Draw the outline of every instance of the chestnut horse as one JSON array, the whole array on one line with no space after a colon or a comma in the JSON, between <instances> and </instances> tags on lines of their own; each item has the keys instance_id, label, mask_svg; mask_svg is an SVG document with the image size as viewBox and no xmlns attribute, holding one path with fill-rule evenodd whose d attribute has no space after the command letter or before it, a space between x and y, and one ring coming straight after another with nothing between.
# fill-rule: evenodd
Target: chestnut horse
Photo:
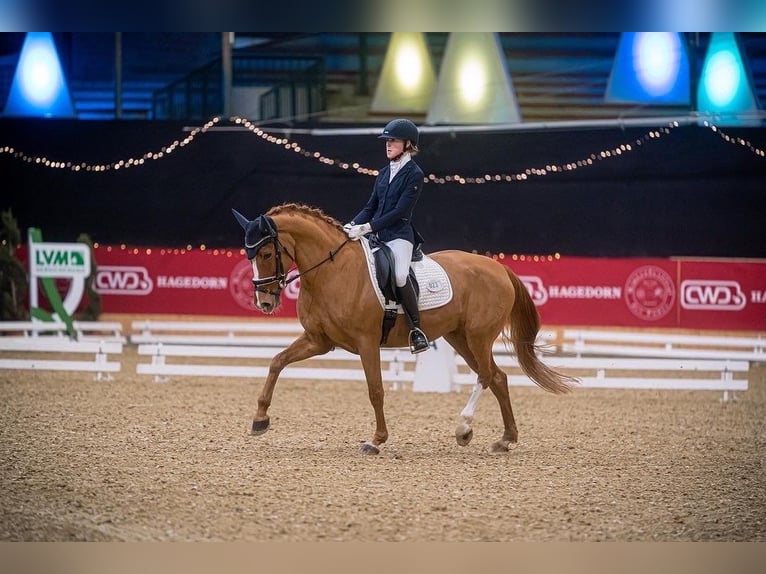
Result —
<instances>
[{"instance_id":1,"label":"chestnut horse","mask_svg":"<svg viewBox=\"0 0 766 574\"><path fill-rule=\"evenodd\" d=\"M277 380L282 370L289 364L326 353L337 347L359 355L363 366L376 425L372 439L363 443L361 449L365 454L379 454L379 447L389 438L385 417L380 355L381 327L384 311L374 291L362 246L348 239L339 222L318 209L298 204L282 204L251 221L236 211L232 211L245 232L245 249L254 271L254 304L262 313L271 314L279 307L281 290L292 280L300 276L301 284L296 310L305 332L271 360L268 374L257 402L251 433L256 436L267 431L270 424L268 412ZM428 254L446 270L452 285L453 297L446 305L421 312L421 327L431 341L443 337L478 376L476 385L463 411L455 433L458 444L467 445L474 435L471 426L478 398L488 386L498 401L504 425L503 437L491 445L492 452L505 452L518 438L506 375L495 363L492 347L498 336L513 344L523 372L544 390L557 394L568 392L578 380L549 368L536 355L536 340L540 327L539 316L530 296L520 279L506 266L488 257L455 250ZM385 347L408 347L409 326L400 318L390 332ZM287 272L295 264L299 275L287 280Z\"/></svg>"}]
</instances>

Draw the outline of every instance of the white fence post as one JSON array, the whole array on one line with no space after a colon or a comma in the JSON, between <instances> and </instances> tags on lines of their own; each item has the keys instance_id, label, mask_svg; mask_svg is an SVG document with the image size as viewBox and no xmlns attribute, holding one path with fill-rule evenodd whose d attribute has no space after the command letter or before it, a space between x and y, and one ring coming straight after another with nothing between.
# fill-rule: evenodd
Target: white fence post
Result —
<instances>
[{"instance_id":1,"label":"white fence post","mask_svg":"<svg viewBox=\"0 0 766 574\"><path fill-rule=\"evenodd\" d=\"M416 392L450 392L452 388L452 381L456 369L454 352L445 339L439 338L431 343L431 349L417 355L414 378L412 389Z\"/></svg>"}]
</instances>

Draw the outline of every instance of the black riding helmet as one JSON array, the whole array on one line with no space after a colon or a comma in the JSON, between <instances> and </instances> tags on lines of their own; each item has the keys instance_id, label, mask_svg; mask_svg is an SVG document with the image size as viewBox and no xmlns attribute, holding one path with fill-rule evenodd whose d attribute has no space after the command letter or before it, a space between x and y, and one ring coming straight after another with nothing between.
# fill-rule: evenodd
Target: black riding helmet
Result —
<instances>
[{"instance_id":1,"label":"black riding helmet","mask_svg":"<svg viewBox=\"0 0 766 574\"><path fill-rule=\"evenodd\" d=\"M391 121L384 127L383 132L377 137L384 139L396 139L409 140L416 146L418 145L419 135L418 129L412 121L405 119L396 119Z\"/></svg>"}]
</instances>

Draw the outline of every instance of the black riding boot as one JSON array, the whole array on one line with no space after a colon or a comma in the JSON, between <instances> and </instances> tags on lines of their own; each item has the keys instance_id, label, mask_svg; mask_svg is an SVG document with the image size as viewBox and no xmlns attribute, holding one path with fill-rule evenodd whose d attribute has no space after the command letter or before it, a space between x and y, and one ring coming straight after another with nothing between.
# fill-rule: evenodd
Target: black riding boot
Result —
<instances>
[{"instance_id":1,"label":"black riding boot","mask_svg":"<svg viewBox=\"0 0 766 574\"><path fill-rule=\"evenodd\" d=\"M427 337L420 328L419 312L417 302L417 297L414 287L409 277L404 287L397 287L397 294L402 305L409 322L411 330L409 336L409 344L411 352L414 354L422 352L428 349L429 345Z\"/></svg>"}]
</instances>

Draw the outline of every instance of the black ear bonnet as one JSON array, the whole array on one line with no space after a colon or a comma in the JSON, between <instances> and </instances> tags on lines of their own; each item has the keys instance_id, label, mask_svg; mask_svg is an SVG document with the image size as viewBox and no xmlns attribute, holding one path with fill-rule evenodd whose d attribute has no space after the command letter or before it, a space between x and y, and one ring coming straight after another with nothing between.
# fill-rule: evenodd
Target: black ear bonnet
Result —
<instances>
[{"instance_id":1,"label":"black ear bonnet","mask_svg":"<svg viewBox=\"0 0 766 574\"><path fill-rule=\"evenodd\" d=\"M250 221L235 210L232 210L237 220L245 231L245 248L248 259L253 259L258 250L266 240L274 240L277 236L277 228L272 218L264 214L259 216L255 220Z\"/></svg>"}]
</instances>

